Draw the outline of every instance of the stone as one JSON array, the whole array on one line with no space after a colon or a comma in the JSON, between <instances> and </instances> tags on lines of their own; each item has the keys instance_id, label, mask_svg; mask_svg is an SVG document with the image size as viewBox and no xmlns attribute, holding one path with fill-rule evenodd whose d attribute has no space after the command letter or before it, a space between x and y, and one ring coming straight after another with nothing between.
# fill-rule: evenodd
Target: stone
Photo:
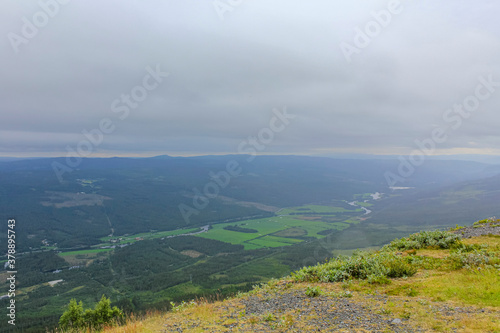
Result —
<instances>
[{"instance_id":1,"label":"stone","mask_svg":"<svg viewBox=\"0 0 500 333\"><path fill-rule=\"evenodd\" d=\"M394 319L391 323L393 325L398 325L402 324L402 320L398 318Z\"/></svg>"}]
</instances>

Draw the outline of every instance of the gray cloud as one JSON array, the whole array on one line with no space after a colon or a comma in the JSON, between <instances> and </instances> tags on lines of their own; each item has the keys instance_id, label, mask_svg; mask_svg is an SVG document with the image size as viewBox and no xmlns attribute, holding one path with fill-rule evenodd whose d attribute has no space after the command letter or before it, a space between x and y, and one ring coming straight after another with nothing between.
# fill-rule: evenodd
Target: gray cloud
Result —
<instances>
[{"instance_id":1,"label":"gray cloud","mask_svg":"<svg viewBox=\"0 0 500 333\"><path fill-rule=\"evenodd\" d=\"M297 116L286 130L278 134L265 151L280 153L326 153L331 152L408 153L416 148L414 141L428 138L434 128L451 126L443 118L445 111L475 92L479 77L491 75L500 82L500 25L495 15L500 8L500 3L493 1L402 1L401 10L381 32L347 62L339 45L343 42L354 45L355 29L373 21L372 13L387 9L390 1L374 1L369 4L320 0L244 0L221 20L210 1L96 1L69 1L25 44L20 44L18 53L14 52L9 37L14 33L22 37L23 17L31 21L48 0L28 2L5 0L0 17L0 57L0 155L64 155L68 146L75 147L84 138L82 131L96 129L103 118L110 118L116 127L95 149L94 153L114 155L163 153L178 154L235 153L239 143L268 125L274 108L286 106L289 112ZM449 132L448 140L438 146L439 151L499 153L500 88L455 130ZM122 120L112 110L112 102L142 83L148 67L158 66L170 75Z\"/></svg>"}]
</instances>

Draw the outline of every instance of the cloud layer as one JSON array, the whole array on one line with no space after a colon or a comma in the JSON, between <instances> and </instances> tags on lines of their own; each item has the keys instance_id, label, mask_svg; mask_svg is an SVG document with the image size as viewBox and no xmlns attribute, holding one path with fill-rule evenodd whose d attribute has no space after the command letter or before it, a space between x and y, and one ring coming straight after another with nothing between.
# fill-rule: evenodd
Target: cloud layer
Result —
<instances>
[{"instance_id":1,"label":"cloud layer","mask_svg":"<svg viewBox=\"0 0 500 333\"><path fill-rule=\"evenodd\" d=\"M21 156L64 155L68 147L76 148L86 138L82 132L98 129L103 118L111 120L114 128L91 151L96 156L107 155L236 153L240 143L268 126L274 109L286 107L296 118L266 146L265 152L308 154L343 152L391 154L408 153L417 148L415 141L430 138L435 128L447 130L447 139L437 145L437 152L497 153L500 146L500 85L455 128L444 118L447 110L475 95L481 77L500 83L500 24L496 16L500 8L498 1L375 1L361 5L355 2L323 0L230 0L210 1L139 0L81 1L43 0L26 3L13 0L5 0L0 13L0 57L0 155ZM159 69L169 74L153 90L144 89L144 82L154 83L147 69ZM129 107L127 116L115 109L117 105ZM355 52L347 53L342 46L349 45Z\"/></svg>"}]
</instances>

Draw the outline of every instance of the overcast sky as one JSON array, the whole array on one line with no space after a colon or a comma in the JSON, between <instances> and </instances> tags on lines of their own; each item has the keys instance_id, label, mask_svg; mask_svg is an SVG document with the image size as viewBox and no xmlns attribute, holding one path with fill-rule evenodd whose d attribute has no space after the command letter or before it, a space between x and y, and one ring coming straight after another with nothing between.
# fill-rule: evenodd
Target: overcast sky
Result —
<instances>
[{"instance_id":1,"label":"overcast sky","mask_svg":"<svg viewBox=\"0 0 500 333\"><path fill-rule=\"evenodd\" d=\"M64 156L68 150L88 149L91 156L184 155L236 153L249 147L245 142L251 136L262 137L256 141L264 153L324 154L340 153L408 154L419 147L415 140L434 141L437 153L500 153L500 82L500 51L500 1L429 0L395 1L277 0L58 0L2 0L0 15L0 156ZM81 132L103 129L108 133L94 136L93 144ZM273 118L287 108L287 124ZM449 109L461 103L470 103L461 113ZM157 81L149 73L157 71ZM132 95L127 103L121 98Z\"/></svg>"}]
</instances>

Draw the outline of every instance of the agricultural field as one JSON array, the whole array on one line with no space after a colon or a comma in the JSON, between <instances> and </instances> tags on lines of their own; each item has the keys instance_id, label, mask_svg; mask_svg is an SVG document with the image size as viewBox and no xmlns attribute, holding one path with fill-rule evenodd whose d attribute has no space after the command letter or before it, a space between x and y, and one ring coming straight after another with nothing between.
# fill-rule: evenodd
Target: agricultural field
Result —
<instances>
[{"instance_id":1,"label":"agricultural field","mask_svg":"<svg viewBox=\"0 0 500 333\"><path fill-rule=\"evenodd\" d=\"M183 234L191 233L200 231L200 228L192 228L188 229L180 229L168 231L149 232L123 236L109 236L101 238L102 243L97 246L106 246L122 244L127 244L133 243L139 240L159 238L178 235Z\"/></svg>"},{"instance_id":2,"label":"agricultural field","mask_svg":"<svg viewBox=\"0 0 500 333\"><path fill-rule=\"evenodd\" d=\"M109 236L101 238L102 243L91 247L92 249L72 251L61 253L62 256L90 254L95 254L104 250L108 251L117 246L125 244L129 245L143 240L169 237L199 232L196 236L217 240L233 244L242 244L246 250L286 246L301 242L309 238L321 238L333 232L345 230L352 224L360 223L363 211L360 205L356 207L339 202L339 206L343 205L346 207L314 205L307 205L282 209L274 217L219 224L213 224L207 232L200 232L209 226L202 228L179 229L168 231L156 231L120 236ZM243 230L255 230L258 232L243 232ZM367 206L371 204L363 203Z\"/></svg>"},{"instance_id":3,"label":"agricultural field","mask_svg":"<svg viewBox=\"0 0 500 333\"><path fill-rule=\"evenodd\" d=\"M322 238L330 232L339 231L343 230L349 227L350 223L360 223L355 219L349 219L343 222L329 222L321 220L307 220L300 217L285 215L305 212L314 213L320 215L325 214L352 212L358 212L358 209L349 211L350 210L340 207L334 207L309 205L300 207L284 209L277 214L281 214L275 217L242 221L237 223L225 223L212 225L212 228L208 232L199 234L196 236L217 240L234 244L241 244L248 250L266 247L277 247L286 246L301 242L309 238ZM229 230L225 230L229 226L236 226L247 229L254 229L258 231L257 233L248 233Z\"/></svg>"},{"instance_id":4,"label":"agricultural field","mask_svg":"<svg viewBox=\"0 0 500 333\"><path fill-rule=\"evenodd\" d=\"M68 261L74 261L81 262L76 259L85 259L84 262L86 262L90 259L94 259L93 255L103 252L107 252L111 251L116 247L120 245L129 245L147 239L155 239L192 233L195 232L200 232L201 228L192 228L188 229L180 229L168 231L150 232L124 236L109 236L101 238L102 243L93 246L89 249L69 251L65 251L58 254L61 256L68 257L72 256L76 258L65 259ZM89 256L89 258L77 258L74 256ZM54 246L53 249L57 249Z\"/></svg>"},{"instance_id":5,"label":"agricultural field","mask_svg":"<svg viewBox=\"0 0 500 333\"><path fill-rule=\"evenodd\" d=\"M361 194L355 194L354 197L355 199L360 201L365 200L369 200L373 199L373 194L371 193L365 193Z\"/></svg>"},{"instance_id":6,"label":"agricultural field","mask_svg":"<svg viewBox=\"0 0 500 333\"><path fill-rule=\"evenodd\" d=\"M361 209L349 209L342 207L325 206L315 205L306 205L304 206L288 208L281 210L276 214L283 215L304 215L317 214L321 215L322 214L333 214L351 212L361 212Z\"/></svg>"},{"instance_id":7,"label":"agricultural field","mask_svg":"<svg viewBox=\"0 0 500 333\"><path fill-rule=\"evenodd\" d=\"M355 203L357 204L357 205L361 207L366 207L364 208L372 207L373 205L373 204L366 202L361 202L359 201Z\"/></svg>"},{"instance_id":8,"label":"agricultural field","mask_svg":"<svg viewBox=\"0 0 500 333\"><path fill-rule=\"evenodd\" d=\"M81 255L96 254L94 253L107 252L113 250L111 249L89 249L87 250L72 251L64 252L59 253L60 256Z\"/></svg>"}]
</instances>

